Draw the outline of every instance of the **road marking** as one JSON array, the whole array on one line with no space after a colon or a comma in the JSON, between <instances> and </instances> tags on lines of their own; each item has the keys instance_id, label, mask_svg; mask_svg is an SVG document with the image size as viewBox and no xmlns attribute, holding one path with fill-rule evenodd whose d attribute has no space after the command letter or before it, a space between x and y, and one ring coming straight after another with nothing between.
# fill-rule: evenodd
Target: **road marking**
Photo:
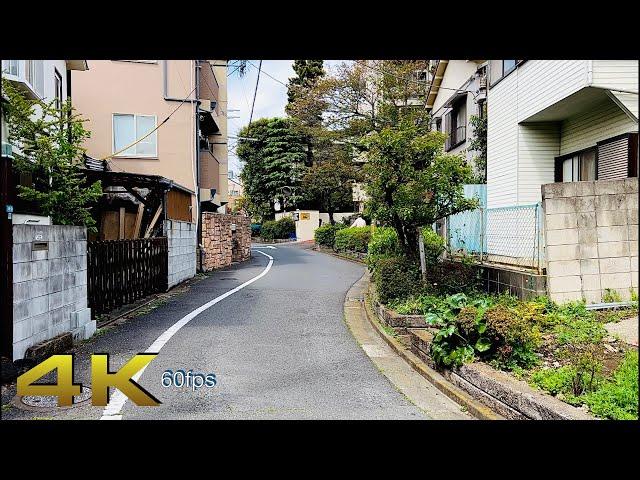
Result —
<instances>
[{"instance_id":1,"label":"road marking","mask_svg":"<svg viewBox=\"0 0 640 480\"><path fill-rule=\"evenodd\" d=\"M270 259L267 266L261 273L242 284L217 297L194 310L175 323L159 336L146 351L145 353L159 353L162 347L185 325L194 318L207 309L263 277L268 273L273 264L273 257L259 250L257 251ZM121 411L127 401L128 397L119 390L116 389L109 402L103 411L101 420L122 420ZM131 379L137 382L146 369L146 365L134 375Z\"/></svg>"},{"instance_id":2,"label":"road marking","mask_svg":"<svg viewBox=\"0 0 640 480\"><path fill-rule=\"evenodd\" d=\"M260 246L250 247L255 249L259 249L263 248L276 250L277 248L274 246L268 245L264 245L266 246Z\"/></svg>"}]
</instances>

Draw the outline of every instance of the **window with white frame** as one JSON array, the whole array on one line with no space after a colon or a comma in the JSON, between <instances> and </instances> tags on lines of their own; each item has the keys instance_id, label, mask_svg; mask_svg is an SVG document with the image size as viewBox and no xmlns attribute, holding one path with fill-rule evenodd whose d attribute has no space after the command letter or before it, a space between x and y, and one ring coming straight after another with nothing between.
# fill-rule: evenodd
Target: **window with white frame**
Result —
<instances>
[{"instance_id":1,"label":"window with white frame","mask_svg":"<svg viewBox=\"0 0 640 480\"><path fill-rule=\"evenodd\" d=\"M148 115L122 114L113 114L113 153L117 152L144 136L156 127L156 116ZM157 130L143 140L124 151L118 154L118 156L131 157L157 157Z\"/></svg>"},{"instance_id":2,"label":"window with white frame","mask_svg":"<svg viewBox=\"0 0 640 480\"><path fill-rule=\"evenodd\" d=\"M3 73L7 73L7 74L15 76L19 76L19 60L2 60L2 69Z\"/></svg>"}]
</instances>

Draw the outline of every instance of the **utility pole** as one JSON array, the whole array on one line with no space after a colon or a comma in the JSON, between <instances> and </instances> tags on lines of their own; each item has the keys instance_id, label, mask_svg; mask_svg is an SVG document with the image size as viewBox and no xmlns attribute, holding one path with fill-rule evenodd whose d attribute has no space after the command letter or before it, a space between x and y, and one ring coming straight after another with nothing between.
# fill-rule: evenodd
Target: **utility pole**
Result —
<instances>
[{"instance_id":1,"label":"utility pole","mask_svg":"<svg viewBox=\"0 0 640 480\"><path fill-rule=\"evenodd\" d=\"M259 62L258 72L257 76L256 83L252 105L250 116L249 125L250 125L252 120L257 92L259 81L261 71L262 61L261 59Z\"/></svg>"}]
</instances>

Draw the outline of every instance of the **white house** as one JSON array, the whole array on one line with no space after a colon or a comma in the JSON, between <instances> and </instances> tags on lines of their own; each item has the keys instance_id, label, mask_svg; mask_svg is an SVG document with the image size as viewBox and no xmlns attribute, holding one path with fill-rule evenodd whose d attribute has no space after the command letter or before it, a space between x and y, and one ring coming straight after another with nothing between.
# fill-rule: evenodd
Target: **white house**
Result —
<instances>
[{"instance_id":1,"label":"white house","mask_svg":"<svg viewBox=\"0 0 640 480\"><path fill-rule=\"evenodd\" d=\"M71 88L70 81L72 70L87 70L88 68L86 60L2 60L2 76L24 90L29 98L38 98L49 101L54 99L64 102L70 95Z\"/></svg>"},{"instance_id":2,"label":"white house","mask_svg":"<svg viewBox=\"0 0 640 480\"><path fill-rule=\"evenodd\" d=\"M485 172L478 171L473 161L476 153L469 149L469 145L474 133L470 123L471 116L485 116L487 111L486 96L486 70L487 64L485 60L431 60L429 72L430 76L429 89L427 93L426 107L432 118L432 130L446 133L445 152L452 154L462 154L475 169L475 173L481 177L485 177Z\"/></svg>"},{"instance_id":3,"label":"white house","mask_svg":"<svg viewBox=\"0 0 640 480\"><path fill-rule=\"evenodd\" d=\"M638 60L491 60L489 64L488 105L487 202L489 208L537 203L541 201L541 185L557 182L615 179L637 176L638 88Z\"/></svg>"}]
</instances>

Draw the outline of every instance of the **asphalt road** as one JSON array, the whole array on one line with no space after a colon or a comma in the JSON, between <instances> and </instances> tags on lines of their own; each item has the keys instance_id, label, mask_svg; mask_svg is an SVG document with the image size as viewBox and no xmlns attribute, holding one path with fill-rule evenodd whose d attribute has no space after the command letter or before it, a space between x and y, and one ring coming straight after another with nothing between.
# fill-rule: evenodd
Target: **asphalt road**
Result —
<instances>
[{"instance_id":1,"label":"asphalt road","mask_svg":"<svg viewBox=\"0 0 640 480\"><path fill-rule=\"evenodd\" d=\"M425 419L424 414L404 397L374 365L358 345L344 323L343 301L348 288L365 272L363 266L291 245L278 245L276 249L262 249L275 259L272 268L265 276L221 301L191 320L168 341L140 378L139 383L163 403L157 407L139 407L128 401L122 409L122 419ZM76 363L76 380L89 384L89 354L109 352L111 371L117 369L135 354L144 351L168 328L193 310L261 273L269 260L254 250L252 260L216 273L196 283L185 293L174 297L166 304L145 315L133 318L78 347L79 359ZM163 371L180 369L206 374L215 373L217 381L216 387L193 389L161 386ZM28 412L15 408L3 411L4 418L56 417L61 418L100 418L103 408L87 405L41 413Z\"/></svg>"}]
</instances>

